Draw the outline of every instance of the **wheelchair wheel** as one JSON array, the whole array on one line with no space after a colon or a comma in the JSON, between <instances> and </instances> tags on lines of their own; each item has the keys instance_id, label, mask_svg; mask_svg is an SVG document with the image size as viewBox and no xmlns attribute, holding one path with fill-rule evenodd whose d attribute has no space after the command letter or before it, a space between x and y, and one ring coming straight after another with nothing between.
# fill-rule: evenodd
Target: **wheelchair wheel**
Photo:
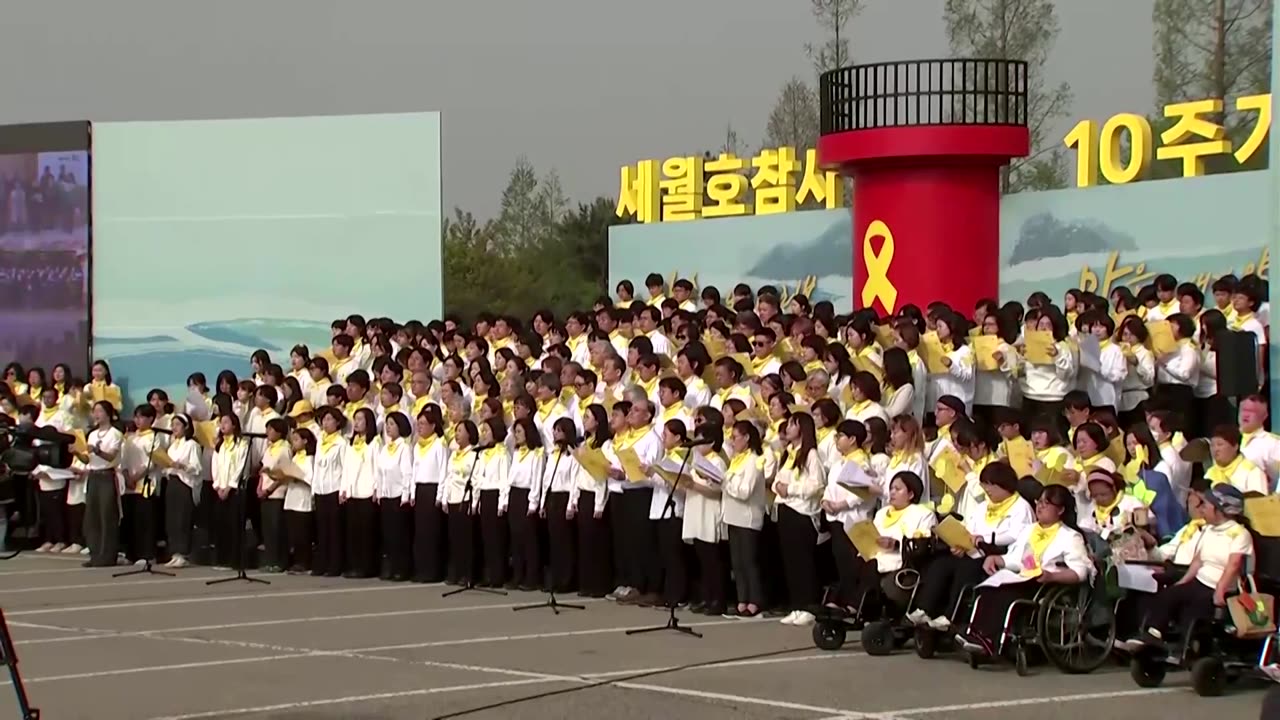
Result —
<instances>
[{"instance_id":1,"label":"wheelchair wheel","mask_svg":"<svg viewBox=\"0 0 1280 720\"><path fill-rule=\"evenodd\" d=\"M885 656L891 654L894 644L894 634L892 624L886 621L874 621L866 624L861 633L861 643L864 651L870 656Z\"/></svg>"},{"instance_id":2,"label":"wheelchair wheel","mask_svg":"<svg viewBox=\"0 0 1280 720\"><path fill-rule=\"evenodd\" d=\"M1024 646L1018 645L1014 651L1014 657L1015 671L1019 677L1026 677L1030 675L1027 650Z\"/></svg>"},{"instance_id":3,"label":"wheelchair wheel","mask_svg":"<svg viewBox=\"0 0 1280 720\"><path fill-rule=\"evenodd\" d=\"M1112 652L1116 633L1114 616L1105 626L1090 627L1089 620L1091 589L1086 585L1053 587L1045 596L1038 610L1036 633L1038 642L1050 662L1063 672L1070 674L1090 673L1105 664Z\"/></svg>"},{"instance_id":4,"label":"wheelchair wheel","mask_svg":"<svg viewBox=\"0 0 1280 720\"><path fill-rule=\"evenodd\" d=\"M813 642L817 648L828 651L835 651L841 649L846 641L846 629L841 622L817 622L813 627L812 634Z\"/></svg>"},{"instance_id":5,"label":"wheelchair wheel","mask_svg":"<svg viewBox=\"0 0 1280 720\"><path fill-rule=\"evenodd\" d=\"M925 627L917 627L915 630L914 642L916 655L922 659L932 659L937 653L938 636L931 628Z\"/></svg>"},{"instance_id":6,"label":"wheelchair wheel","mask_svg":"<svg viewBox=\"0 0 1280 720\"><path fill-rule=\"evenodd\" d=\"M1167 674L1167 666L1162 660L1147 653L1138 652L1132 658L1129 665L1131 678L1141 688L1155 688L1161 686Z\"/></svg>"},{"instance_id":7,"label":"wheelchair wheel","mask_svg":"<svg viewBox=\"0 0 1280 720\"><path fill-rule=\"evenodd\" d=\"M1192 686L1196 693L1203 697L1219 696L1223 693L1226 683L1226 672L1223 662L1217 657L1203 657L1196 660L1191 667Z\"/></svg>"}]
</instances>

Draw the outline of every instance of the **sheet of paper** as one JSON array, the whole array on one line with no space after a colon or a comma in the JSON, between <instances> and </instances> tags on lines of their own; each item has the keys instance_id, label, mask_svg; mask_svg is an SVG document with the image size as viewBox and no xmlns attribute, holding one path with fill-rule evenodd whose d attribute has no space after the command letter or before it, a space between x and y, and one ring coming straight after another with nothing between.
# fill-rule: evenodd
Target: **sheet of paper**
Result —
<instances>
[{"instance_id":1,"label":"sheet of paper","mask_svg":"<svg viewBox=\"0 0 1280 720\"><path fill-rule=\"evenodd\" d=\"M1100 359L1101 347L1099 339L1091 335L1080 335L1077 339L1077 345L1079 349L1079 361L1081 366L1092 371L1097 372L1101 372L1101 363Z\"/></svg>"},{"instance_id":2,"label":"sheet of paper","mask_svg":"<svg viewBox=\"0 0 1280 720\"><path fill-rule=\"evenodd\" d=\"M948 447L935 461L931 468L938 479L952 492L959 492L966 483L966 474L962 467L962 458L954 448Z\"/></svg>"},{"instance_id":3,"label":"sheet of paper","mask_svg":"<svg viewBox=\"0 0 1280 720\"><path fill-rule=\"evenodd\" d=\"M1177 342L1173 336L1172 325L1165 320L1146 323L1149 337L1148 344L1153 353L1157 358L1177 350Z\"/></svg>"},{"instance_id":4,"label":"sheet of paper","mask_svg":"<svg viewBox=\"0 0 1280 720\"><path fill-rule=\"evenodd\" d=\"M854 524L848 528L846 533L861 556L867 560L873 559L881 550L877 542L881 536L878 530L872 521L866 520Z\"/></svg>"},{"instance_id":5,"label":"sheet of paper","mask_svg":"<svg viewBox=\"0 0 1280 720\"><path fill-rule=\"evenodd\" d=\"M836 478L836 483L850 490L864 489L879 486L878 481L867 473L865 467L855 462L846 462L842 467L840 474Z\"/></svg>"},{"instance_id":6,"label":"sheet of paper","mask_svg":"<svg viewBox=\"0 0 1280 720\"><path fill-rule=\"evenodd\" d=\"M943 349L941 341L934 331L924 333L921 339L920 349L929 373L934 374L945 374L949 372L948 368L942 361L946 354Z\"/></svg>"},{"instance_id":7,"label":"sheet of paper","mask_svg":"<svg viewBox=\"0 0 1280 720\"><path fill-rule=\"evenodd\" d=\"M692 461L694 468L702 478L717 484L722 483L725 479L723 470L712 462L705 456L695 452Z\"/></svg>"},{"instance_id":8,"label":"sheet of paper","mask_svg":"<svg viewBox=\"0 0 1280 720\"><path fill-rule=\"evenodd\" d=\"M1002 568L979 584L979 587L999 587L1004 585L1015 584L1029 581L1030 578L1003 568Z\"/></svg>"},{"instance_id":9,"label":"sheet of paper","mask_svg":"<svg viewBox=\"0 0 1280 720\"><path fill-rule=\"evenodd\" d=\"M970 340L976 366L980 371L998 371L1000 366L994 355L1000 349L1001 339L996 335L975 335Z\"/></svg>"},{"instance_id":10,"label":"sheet of paper","mask_svg":"<svg viewBox=\"0 0 1280 720\"><path fill-rule=\"evenodd\" d=\"M1034 464L1035 456L1034 449L1030 442L1023 438L1017 437L1011 440L1004 440L1004 446L1010 466L1015 470L1019 478L1034 475Z\"/></svg>"},{"instance_id":11,"label":"sheet of paper","mask_svg":"<svg viewBox=\"0 0 1280 720\"><path fill-rule=\"evenodd\" d=\"M1160 568L1152 566L1117 563L1116 567L1118 572L1118 584L1121 588L1150 593L1155 593L1160 589L1155 577L1156 573Z\"/></svg>"},{"instance_id":12,"label":"sheet of paper","mask_svg":"<svg viewBox=\"0 0 1280 720\"><path fill-rule=\"evenodd\" d=\"M678 483L681 478L688 478L690 473L688 466L679 460L668 457L665 457L654 467L658 474L669 484L674 485Z\"/></svg>"},{"instance_id":13,"label":"sheet of paper","mask_svg":"<svg viewBox=\"0 0 1280 720\"><path fill-rule=\"evenodd\" d=\"M1054 364L1056 358L1051 354L1050 349L1055 347L1054 337L1050 331L1032 330L1024 333L1025 349L1025 357L1028 362L1035 364Z\"/></svg>"},{"instance_id":14,"label":"sheet of paper","mask_svg":"<svg viewBox=\"0 0 1280 720\"><path fill-rule=\"evenodd\" d=\"M639 457L633 449L629 447L618 451L617 456L622 469L629 482L643 482L649 479L644 471Z\"/></svg>"},{"instance_id":15,"label":"sheet of paper","mask_svg":"<svg viewBox=\"0 0 1280 720\"><path fill-rule=\"evenodd\" d=\"M152 467L156 468L167 469L173 467L174 463L168 454L167 450L160 448L156 448L151 451L150 456L150 460Z\"/></svg>"},{"instance_id":16,"label":"sheet of paper","mask_svg":"<svg viewBox=\"0 0 1280 720\"><path fill-rule=\"evenodd\" d=\"M584 447L577 452L577 461L592 478L598 482L607 481L610 463L601 450Z\"/></svg>"},{"instance_id":17,"label":"sheet of paper","mask_svg":"<svg viewBox=\"0 0 1280 720\"><path fill-rule=\"evenodd\" d=\"M952 516L947 516L936 527L935 534L946 543L949 547L967 552L974 550L975 546L971 535L965 526Z\"/></svg>"}]
</instances>

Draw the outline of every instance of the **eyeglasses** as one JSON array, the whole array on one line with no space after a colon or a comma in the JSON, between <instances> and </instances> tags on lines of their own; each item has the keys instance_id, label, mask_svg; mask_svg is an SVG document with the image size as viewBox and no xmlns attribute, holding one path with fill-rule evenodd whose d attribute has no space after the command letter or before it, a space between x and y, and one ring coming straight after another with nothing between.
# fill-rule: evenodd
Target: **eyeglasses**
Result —
<instances>
[{"instance_id":1,"label":"eyeglasses","mask_svg":"<svg viewBox=\"0 0 1280 720\"><path fill-rule=\"evenodd\" d=\"M753 346L757 348L762 348L767 347L768 343L764 341L753 341Z\"/></svg>"}]
</instances>

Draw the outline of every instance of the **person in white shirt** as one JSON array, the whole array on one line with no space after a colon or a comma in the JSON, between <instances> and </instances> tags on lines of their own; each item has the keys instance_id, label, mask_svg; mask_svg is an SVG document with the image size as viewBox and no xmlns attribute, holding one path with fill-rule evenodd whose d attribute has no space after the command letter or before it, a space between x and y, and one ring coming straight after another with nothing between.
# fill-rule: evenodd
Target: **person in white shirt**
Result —
<instances>
[{"instance_id":1,"label":"person in white shirt","mask_svg":"<svg viewBox=\"0 0 1280 720\"><path fill-rule=\"evenodd\" d=\"M342 573L343 561L343 551L341 513L344 464L348 443L343 434L347 421L340 409L327 405L317 411L320 421L321 432L316 452L313 456L311 490L316 532L315 552L311 572L312 576L340 577Z\"/></svg>"},{"instance_id":2,"label":"person in white shirt","mask_svg":"<svg viewBox=\"0 0 1280 720\"><path fill-rule=\"evenodd\" d=\"M858 420L844 420L838 424L835 436L835 446L827 472L826 485L821 503L826 527L832 538L829 546L838 574L838 587L827 605L853 612L859 605L865 568L858 561L857 551L846 532L857 523L871 519L882 493L879 484L857 491L840 484L840 480L848 477L855 472L861 472L860 477L866 479L871 471L870 457L863 448L867 437L866 427Z\"/></svg>"},{"instance_id":3,"label":"person in white shirt","mask_svg":"<svg viewBox=\"0 0 1280 720\"><path fill-rule=\"evenodd\" d=\"M733 426L728 447L730 458L723 485L722 511L724 522L727 526L732 574L736 586L738 603L726 613L737 617L750 618L760 614L766 599L759 552L760 534L766 513L766 496L767 484L764 476L765 454L758 427L748 421L736 421Z\"/></svg>"},{"instance_id":4,"label":"person in white shirt","mask_svg":"<svg viewBox=\"0 0 1280 720\"><path fill-rule=\"evenodd\" d=\"M167 551L172 555L165 567L181 568L188 565L192 547L192 532L194 515L203 481L203 449L194 438L194 424L187 414L175 414L170 423L172 438L166 450L172 464L166 471L167 476L164 494Z\"/></svg>"},{"instance_id":5,"label":"person in white shirt","mask_svg":"<svg viewBox=\"0 0 1280 720\"><path fill-rule=\"evenodd\" d=\"M1119 325L1120 346L1126 362L1126 375L1121 384L1121 394L1118 407L1119 417L1124 427L1128 427L1137 422L1144 422L1143 407L1155 382L1155 359L1145 344L1149 336L1147 329L1141 318L1131 315L1124 318Z\"/></svg>"},{"instance_id":6,"label":"person in white shirt","mask_svg":"<svg viewBox=\"0 0 1280 720\"><path fill-rule=\"evenodd\" d=\"M1268 344L1267 329L1269 319L1264 309L1267 304L1264 297L1255 284L1247 282L1240 282L1232 296L1232 306L1235 311L1234 316L1228 318L1229 327L1235 331L1252 333L1256 342L1260 385L1264 384L1268 365Z\"/></svg>"},{"instance_id":7,"label":"person in white shirt","mask_svg":"<svg viewBox=\"0 0 1280 720\"><path fill-rule=\"evenodd\" d=\"M702 377L706 369L705 362L701 354L692 354L683 349L676 354L676 367L677 375L686 387L684 402L690 412L711 402L712 392Z\"/></svg>"},{"instance_id":8,"label":"person in white shirt","mask_svg":"<svg viewBox=\"0 0 1280 720\"><path fill-rule=\"evenodd\" d=\"M810 626L816 619L811 610L819 603L815 548L817 544L821 510L820 504L827 480L817 450L817 441L813 418L807 414L795 414L787 423L785 433L788 448L779 465L772 489L777 499L778 527L791 612L780 621L784 624Z\"/></svg>"},{"instance_id":9,"label":"person in white shirt","mask_svg":"<svg viewBox=\"0 0 1280 720\"><path fill-rule=\"evenodd\" d=\"M481 587L500 588L506 583L509 541L507 514L510 494L510 453L505 443L507 431L502 419L494 417L477 424L479 457L473 481L475 491L471 510L479 517L484 564L483 581L477 584Z\"/></svg>"},{"instance_id":10,"label":"person in white shirt","mask_svg":"<svg viewBox=\"0 0 1280 720\"><path fill-rule=\"evenodd\" d=\"M124 435L113 426L117 416L114 408L108 401L99 401L93 405L91 415L93 427L87 438L88 451L79 458L85 464L76 473L85 478L85 509L84 532L90 552L89 560L84 563L84 567L106 567L117 565L119 525L119 501L116 474L124 442Z\"/></svg>"},{"instance_id":11,"label":"person in white shirt","mask_svg":"<svg viewBox=\"0 0 1280 720\"><path fill-rule=\"evenodd\" d=\"M1081 324L1089 329L1090 334L1097 340L1099 346L1098 369L1081 367L1079 373L1083 380L1083 388L1088 394L1093 410L1108 408L1114 412L1118 412L1123 384L1128 372L1128 367L1122 347L1111 340L1115 330L1114 321L1105 313L1100 310L1086 312L1080 319Z\"/></svg>"},{"instance_id":12,"label":"person in white shirt","mask_svg":"<svg viewBox=\"0 0 1280 720\"><path fill-rule=\"evenodd\" d=\"M975 349L974 407L973 416L984 422L990 422L997 407L1011 408L1016 406L1017 377L1022 362L1014 346L1017 338L1015 323L1010 315L994 310L983 316L981 330L982 336L995 338L997 344L989 359L978 357ZM994 370L980 369L984 364L994 361Z\"/></svg>"},{"instance_id":13,"label":"person in white shirt","mask_svg":"<svg viewBox=\"0 0 1280 720\"><path fill-rule=\"evenodd\" d=\"M374 462L374 496L378 507L381 544L386 560L379 572L380 579L401 582L409 579L410 561L409 529L411 525L410 506L414 491L413 461L414 457L412 427L405 413L397 411L387 415L384 421L384 437L378 444Z\"/></svg>"},{"instance_id":14,"label":"person in white shirt","mask_svg":"<svg viewBox=\"0 0 1280 720\"><path fill-rule=\"evenodd\" d=\"M652 606L662 606L662 564L659 559L658 520L665 513L668 495L664 492L659 492L648 476L630 477L623 467L618 454L628 450L634 453L642 466L656 464L664 453L661 440L650 431L653 416L652 407L647 401L634 406L626 401L614 405L609 418L609 426L613 433L612 439L602 449L609 463L611 502L617 501L621 520L614 547L619 547L622 583L613 593L619 603ZM599 434L588 426L586 432Z\"/></svg>"},{"instance_id":15,"label":"person in white shirt","mask_svg":"<svg viewBox=\"0 0 1280 720\"><path fill-rule=\"evenodd\" d=\"M681 535L682 541L693 544L699 568L699 599L689 607L692 612L707 615L721 615L726 612L730 573L726 563L723 543L726 538L722 512L722 486L727 466L722 453L725 420L722 414L710 408L701 408L694 417L695 437L705 443L684 452L682 460L687 460L686 474L681 477L680 484L685 487L685 504Z\"/></svg>"},{"instance_id":16,"label":"person in white shirt","mask_svg":"<svg viewBox=\"0 0 1280 720\"><path fill-rule=\"evenodd\" d=\"M249 449L247 441L242 438L240 420L234 413L219 416L219 435L213 459L212 488L215 495L213 511L214 523L214 567L224 569L239 566L242 558L243 528L244 517L239 496L244 475L249 471L248 459Z\"/></svg>"},{"instance_id":17,"label":"person in white shirt","mask_svg":"<svg viewBox=\"0 0 1280 720\"><path fill-rule=\"evenodd\" d=\"M41 520L43 544L35 551L60 553L67 549L72 541L71 534L79 535L79 531L68 533L67 489L69 480L82 484L83 479L77 479L69 469L58 469L41 465L35 468L31 476L38 481L39 516ZM63 433L71 432L74 420L58 401L56 388L46 388L42 394L42 406L38 409L33 406L26 406L19 412L19 424L25 426L48 427ZM75 551L79 552L81 548L76 546Z\"/></svg>"},{"instance_id":18,"label":"person in white shirt","mask_svg":"<svg viewBox=\"0 0 1280 720\"><path fill-rule=\"evenodd\" d=\"M567 487L552 495L549 488L542 432L532 416L514 421L511 431L513 451L510 461L508 511L512 567L508 588L534 591L542 586L542 560L539 515L546 510L548 539L551 545L561 552L552 552L560 562L552 568L552 588L557 592L569 592L573 578L572 534L567 513L569 491Z\"/></svg>"},{"instance_id":19,"label":"person in white shirt","mask_svg":"<svg viewBox=\"0 0 1280 720\"><path fill-rule=\"evenodd\" d=\"M141 568L155 559L156 543L155 520L161 492L162 469L154 464L151 456L154 451L164 452L167 445L166 437L153 429L157 413L152 405L140 405L135 408L133 419L135 431L125 437L118 471L121 496L121 524L131 530L131 537L126 538L125 556Z\"/></svg>"},{"instance_id":20,"label":"person in white shirt","mask_svg":"<svg viewBox=\"0 0 1280 720\"><path fill-rule=\"evenodd\" d=\"M1162 406L1176 414L1185 426L1193 420L1194 403L1194 390L1199 374L1200 354L1191 338L1196 328L1191 319L1180 313L1176 313L1165 320L1172 328L1172 334L1177 344L1175 349L1156 359L1156 390Z\"/></svg>"},{"instance_id":21,"label":"person in white shirt","mask_svg":"<svg viewBox=\"0 0 1280 720\"><path fill-rule=\"evenodd\" d=\"M1272 489L1264 472L1255 465L1240 452L1241 433L1235 425L1223 425L1214 429L1210 439L1212 462L1205 467L1205 478L1215 486L1222 484L1232 485L1243 493L1269 494Z\"/></svg>"},{"instance_id":22,"label":"person in white shirt","mask_svg":"<svg viewBox=\"0 0 1280 720\"><path fill-rule=\"evenodd\" d=\"M1149 604L1145 633L1139 637L1146 644L1163 649L1174 620L1178 621L1181 632L1194 621L1211 617L1216 609L1225 607L1227 594L1235 590L1246 567L1246 562L1254 553L1253 539L1247 527L1238 522L1244 511L1244 494L1234 486L1220 483L1203 493L1207 505L1201 509L1204 515L1205 526L1190 567L1178 582L1158 593Z\"/></svg>"},{"instance_id":23,"label":"person in white shirt","mask_svg":"<svg viewBox=\"0 0 1280 720\"><path fill-rule=\"evenodd\" d=\"M1056 307L1049 306L1029 311L1024 319L1024 325L1028 329L1052 333L1053 344L1048 351L1053 363L1033 363L1023 351L1024 362L1020 388L1023 399L1024 414L1028 417L1043 415L1057 417L1061 412L1062 400L1074 386L1077 373L1076 355L1068 341L1068 329L1065 317Z\"/></svg>"},{"instance_id":24,"label":"person in white shirt","mask_svg":"<svg viewBox=\"0 0 1280 720\"><path fill-rule=\"evenodd\" d=\"M376 577L379 569L376 548L378 529L376 521L377 513L374 500L376 485L375 473L378 438L375 413L370 407L361 407L352 414L352 436L342 461L342 477L338 500L344 505L344 529L346 544L346 570L342 577L353 579Z\"/></svg>"},{"instance_id":25,"label":"person in white shirt","mask_svg":"<svg viewBox=\"0 0 1280 720\"><path fill-rule=\"evenodd\" d=\"M1257 394L1248 396L1241 401L1238 414L1239 425L1241 432L1241 451L1251 462L1265 473L1268 479L1268 487L1275 488L1280 473L1280 437L1263 429L1269 414L1267 399Z\"/></svg>"},{"instance_id":26,"label":"person in white shirt","mask_svg":"<svg viewBox=\"0 0 1280 720\"><path fill-rule=\"evenodd\" d=\"M327 404L328 390L333 384L328 361L322 357L316 357L311 359L308 365L308 371L311 381L309 385L307 398L315 408L321 407Z\"/></svg>"},{"instance_id":27,"label":"person in white shirt","mask_svg":"<svg viewBox=\"0 0 1280 720\"><path fill-rule=\"evenodd\" d=\"M290 460L295 452L289 443L289 429L287 421L279 417L273 417L264 421L262 427L266 437L260 460L261 467L255 489L261 511L264 552L261 569L265 572L274 573L284 572L289 566L289 543L285 515L285 502L289 484L288 476L271 472L279 469Z\"/></svg>"},{"instance_id":28,"label":"person in white shirt","mask_svg":"<svg viewBox=\"0 0 1280 720\"><path fill-rule=\"evenodd\" d=\"M856 371L852 377L848 386L852 397L852 401L846 411L845 418L865 424L873 418L879 418L887 424L891 418L881 403L881 384L871 372L865 371Z\"/></svg>"},{"instance_id":29,"label":"person in white shirt","mask_svg":"<svg viewBox=\"0 0 1280 720\"><path fill-rule=\"evenodd\" d=\"M972 407L974 400L974 360L972 350L968 345L965 330L965 320L951 310L939 309L934 311L936 332L944 355L940 361L946 368L946 373L931 373L928 378L928 397L935 399L948 395L959 398L967 409Z\"/></svg>"},{"instance_id":30,"label":"person in white shirt","mask_svg":"<svg viewBox=\"0 0 1280 720\"><path fill-rule=\"evenodd\" d=\"M446 519L444 512L444 491L450 468L451 456L450 443L444 438L445 423L440 406L430 402L415 417L415 437L412 447L412 473L410 502L413 512L413 566L412 581L416 583L438 582L445 578L446 539L445 535Z\"/></svg>"},{"instance_id":31,"label":"person in white shirt","mask_svg":"<svg viewBox=\"0 0 1280 720\"><path fill-rule=\"evenodd\" d=\"M604 418L603 408L597 405L583 414L592 432L582 434L580 443L576 424L567 418L559 419L553 429L554 459L549 459L552 469L549 484L556 489L566 483L573 483L568 511L577 521L577 549L579 590L592 598L603 598L609 594L613 575L611 567L612 531L621 535L622 516L609 517L614 511L608 503L613 495L609 490L607 473L597 475L586 469L580 460L586 454L601 453L609 438L607 422L597 422L596 417Z\"/></svg>"}]
</instances>

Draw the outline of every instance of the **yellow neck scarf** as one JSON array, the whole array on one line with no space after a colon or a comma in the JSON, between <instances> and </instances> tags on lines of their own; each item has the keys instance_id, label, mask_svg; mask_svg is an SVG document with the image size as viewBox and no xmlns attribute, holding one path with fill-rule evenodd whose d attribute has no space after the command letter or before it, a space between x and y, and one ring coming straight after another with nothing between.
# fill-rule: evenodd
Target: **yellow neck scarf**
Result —
<instances>
[{"instance_id":1,"label":"yellow neck scarf","mask_svg":"<svg viewBox=\"0 0 1280 720\"><path fill-rule=\"evenodd\" d=\"M358 433L353 439L351 446L358 454L363 454L367 448L367 441L364 435Z\"/></svg>"},{"instance_id":2,"label":"yellow neck scarf","mask_svg":"<svg viewBox=\"0 0 1280 720\"><path fill-rule=\"evenodd\" d=\"M1178 541L1180 545L1188 541L1198 532L1204 527L1206 523L1204 519L1194 519L1189 522L1180 532L1178 536Z\"/></svg>"},{"instance_id":3,"label":"yellow neck scarf","mask_svg":"<svg viewBox=\"0 0 1280 720\"><path fill-rule=\"evenodd\" d=\"M1110 517L1112 512L1117 508L1123 496L1118 493L1111 504L1106 506L1095 505L1094 510L1094 515L1096 522L1100 525L1105 524Z\"/></svg>"},{"instance_id":4,"label":"yellow neck scarf","mask_svg":"<svg viewBox=\"0 0 1280 720\"><path fill-rule=\"evenodd\" d=\"M1042 572L1041 565L1044 553L1056 537L1061 527L1061 522L1045 527L1038 523L1034 525L1030 536L1026 553L1023 558L1021 575L1028 578L1038 577Z\"/></svg>"},{"instance_id":5,"label":"yellow neck scarf","mask_svg":"<svg viewBox=\"0 0 1280 720\"><path fill-rule=\"evenodd\" d=\"M820 444L833 434L835 429L834 427L827 427L823 428L816 429L816 441Z\"/></svg>"},{"instance_id":6,"label":"yellow neck scarf","mask_svg":"<svg viewBox=\"0 0 1280 720\"><path fill-rule=\"evenodd\" d=\"M418 458L423 456L439 441L439 436L435 435L430 435L428 436L419 438L415 444L415 448Z\"/></svg>"},{"instance_id":7,"label":"yellow neck scarf","mask_svg":"<svg viewBox=\"0 0 1280 720\"><path fill-rule=\"evenodd\" d=\"M894 527L901 523L905 516L907 508L897 509L890 505L886 505L886 512L883 521L883 525L880 529L883 531Z\"/></svg>"},{"instance_id":8,"label":"yellow neck scarf","mask_svg":"<svg viewBox=\"0 0 1280 720\"><path fill-rule=\"evenodd\" d=\"M538 403L536 415L539 422L544 422L551 416L558 404L556 398L551 398L553 399Z\"/></svg>"},{"instance_id":9,"label":"yellow neck scarf","mask_svg":"<svg viewBox=\"0 0 1280 720\"><path fill-rule=\"evenodd\" d=\"M292 458L295 464L305 462L308 456L306 451L305 450L300 450L293 454Z\"/></svg>"},{"instance_id":10,"label":"yellow neck scarf","mask_svg":"<svg viewBox=\"0 0 1280 720\"><path fill-rule=\"evenodd\" d=\"M1213 485L1226 483L1230 483L1232 476L1245 460L1244 456L1238 453L1234 459L1226 466L1221 466L1215 462L1212 466L1205 471L1205 477L1211 480Z\"/></svg>"},{"instance_id":11,"label":"yellow neck scarf","mask_svg":"<svg viewBox=\"0 0 1280 720\"><path fill-rule=\"evenodd\" d=\"M663 423L676 418L684 407L682 402L678 401L663 409L661 419Z\"/></svg>"},{"instance_id":12,"label":"yellow neck scarf","mask_svg":"<svg viewBox=\"0 0 1280 720\"><path fill-rule=\"evenodd\" d=\"M1001 502L994 502L989 499L986 505L986 522L990 525L998 524L1009 512L1016 503L1020 496L1015 492Z\"/></svg>"},{"instance_id":13,"label":"yellow neck scarf","mask_svg":"<svg viewBox=\"0 0 1280 720\"><path fill-rule=\"evenodd\" d=\"M267 452L273 456L278 455L285 448L286 442L284 439L280 439L271 443L267 448Z\"/></svg>"},{"instance_id":14,"label":"yellow neck scarf","mask_svg":"<svg viewBox=\"0 0 1280 720\"><path fill-rule=\"evenodd\" d=\"M320 452L326 452L337 443L341 436L336 432L331 433L326 432L322 434L320 446Z\"/></svg>"}]
</instances>

